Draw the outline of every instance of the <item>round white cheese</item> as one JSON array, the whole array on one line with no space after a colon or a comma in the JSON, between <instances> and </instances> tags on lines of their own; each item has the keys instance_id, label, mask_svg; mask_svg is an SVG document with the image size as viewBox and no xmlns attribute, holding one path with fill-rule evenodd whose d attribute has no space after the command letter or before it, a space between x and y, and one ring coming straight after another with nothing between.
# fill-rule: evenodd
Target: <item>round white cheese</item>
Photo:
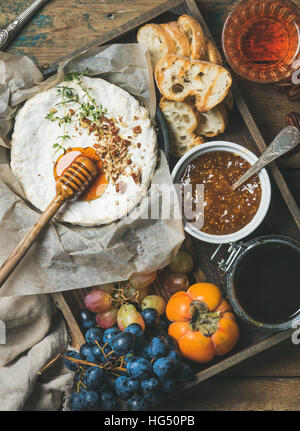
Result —
<instances>
[{"instance_id":1,"label":"round white cheese","mask_svg":"<svg viewBox=\"0 0 300 431\"><path fill-rule=\"evenodd\" d=\"M65 141L65 147L92 147L96 142L94 134L89 132L88 128L81 127L77 115L80 109L80 105L69 103L65 106L61 103L61 97L57 91L57 87L67 86L73 88L79 96L80 100L86 100L85 94L76 81L61 83L56 87L36 95L26 102L17 115L12 139L11 166L13 172L21 184L28 200L36 207L43 212L56 194L56 184L53 172L54 165L58 157L62 154L62 150L58 150L52 146L64 132L71 138ZM121 138L129 140L128 152L134 166L138 168L141 175L141 181L137 184L132 176L125 172L117 179L127 186L122 188L122 193L116 189L116 184L110 179L107 188L101 197L91 201L75 201L67 202L56 218L62 221L85 226L106 224L117 220L129 213L140 201L144 197L149 186L155 169L157 154L157 144L155 131L151 124L148 111L130 94L118 87L102 79L82 77L82 81L98 105L106 109L105 117L117 120L118 134ZM56 110L55 117L62 117L70 109L75 111L71 122L60 126L58 121L51 121L46 118L47 114ZM133 131L138 130L138 135Z\"/></svg>"}]
</instances>

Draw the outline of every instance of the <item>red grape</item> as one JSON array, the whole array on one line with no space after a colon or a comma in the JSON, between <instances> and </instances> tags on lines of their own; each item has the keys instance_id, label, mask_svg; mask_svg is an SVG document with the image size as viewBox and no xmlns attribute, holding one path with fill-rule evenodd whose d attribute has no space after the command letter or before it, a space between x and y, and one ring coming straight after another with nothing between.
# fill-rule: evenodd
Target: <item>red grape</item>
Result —
<instances>
[{"instance_id":1,"label":"red grape","mask_svg":"<svg viewBox=\"0 0 300 431\"><path fill-rule=\"evenodd\" d=\"M102 328L109 328L115 325L117 321L117 315L118 313L116 308L115 307L111 307L110 309L101 313L97 313L96 318L97 325Z\"/></svg>"},{"instance_id":2,"label":"red grape","mask_svg":"<svg viewBox=\"0 0 300 431\"><path fill-rule=\"evenodd\" d=\"M94 290L90 292L85 296L84 301L85 307L91 311L96 312L104 312L110 309L110 308L112 304L112 297L110 293L103 290Z\"/></svg>"},{"instance_id":3,"label":"red grape","mask_svg":"<svg viewBox=\"0 0 300 431\"><path fill-rule=\"evenodd\" d=\"M149 286L155 280L157 276L157 272L155 270L154 272L146 274L138 274L131 277L130 280L131 284L137 289Z\"/></svg>"},{"instance_id":4,"label":"red grape","mask_svg":"<svg viewBox=\"0 0 300 431\"><path fill-rule=\"evenodd\" d=\"M147 308L152 308L156 310L157 310L158 314L161 315L165 312L166 304L166 302L161 296L157 295L148 295L142 302L141 307L143 310Z\"/></svg>"},{"instance_id":5,"label":"red grape","mask_svg":"<svg viewBox=\"0 0 300 431\"><path fill-rule=\"evenodd\" d=\"M164 284L167 291L172 294L177 292L180 291L185 291L189 287L189 283L188 278L186 274L177 273L173 273L168 276L165 280Z\"/></svg>"},{"instance_id":6,"label":"red grape","mask_svg":"<svg viewBox=\"0 0 300 431\"><path fill-rule=\"evenodd\" d=\"M138 288L138 289L134 287L130 284L129 286L124 289L124 296L130 300L132 299L134 302L135 298L139 303L147 296L149 292L149 288L147 287Z\"/></svg>"},{"instance_id":7,"label":"red grape","mask_svg":"<svg viewBox=\"0 0 300 431\"><path fill-rule=\"evenodd\" d=\"M194 264L192 256L187 252L185 251L179 251L170 264L170 268L175 272L180 273L188 273L192 271Z\"/></svg>"}]
</instances>

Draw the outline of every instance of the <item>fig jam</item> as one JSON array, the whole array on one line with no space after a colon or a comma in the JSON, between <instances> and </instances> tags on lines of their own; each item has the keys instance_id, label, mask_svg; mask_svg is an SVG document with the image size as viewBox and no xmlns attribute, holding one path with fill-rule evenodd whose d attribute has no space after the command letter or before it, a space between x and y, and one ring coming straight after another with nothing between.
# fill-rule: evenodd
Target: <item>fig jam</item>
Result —
<instances>
[{"instance_id":1,"label":"fig jam","mask_svg":"<svg viewBox=\"0 0 300 431\"><path fill-rule=\"evenodd\" d=\"M231 152L225 151L212 151L199 156L190 162L185 169L179 181L182 189L186 186L191 184L193 188L192 198L194 203L197 199L196 186L204 184L204 213L196 214L195 219L189 222L198 222L204 215L204 224L200 231L213 235L224 235L231 234L238 231L247 225L255 215L258 209L261 199L261 185L258 175L254 175L234 191L231 186L249 169L250 163L241 157Z\"/></svg>"}]
</instances>

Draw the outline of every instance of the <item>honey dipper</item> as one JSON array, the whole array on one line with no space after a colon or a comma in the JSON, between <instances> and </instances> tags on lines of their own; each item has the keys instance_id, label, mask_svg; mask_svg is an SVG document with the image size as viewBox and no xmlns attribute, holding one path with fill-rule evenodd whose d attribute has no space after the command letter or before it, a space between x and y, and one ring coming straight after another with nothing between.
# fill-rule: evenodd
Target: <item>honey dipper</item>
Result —
<instances>
[{"instance_id":1,"label":"honey dipper","mask_svg":"<svg viewBox=\"0 0 300 431\"><path fill-rule=\"evenodd\" d=\"M26 235L19 243L0 268L0 287L1 287L13 271L37 238L40 233L45 226L57 212L64 202L72 198L76 198L90 185L97 175L97 166L91 159L81 156L76 158L57 181L56 186L56 195L52 201Z\"/></svg>"}]
</instances>

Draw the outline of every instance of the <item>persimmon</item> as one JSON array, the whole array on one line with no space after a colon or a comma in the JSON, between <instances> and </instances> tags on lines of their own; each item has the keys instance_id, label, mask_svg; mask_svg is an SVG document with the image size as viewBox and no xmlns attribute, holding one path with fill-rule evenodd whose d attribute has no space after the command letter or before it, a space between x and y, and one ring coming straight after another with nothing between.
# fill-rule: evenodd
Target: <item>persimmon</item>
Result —
<instances>
[{"instance_id":1,"label":"persimmon","mask_svg":"<svg viewBox=\"0 0 300 431\"><path fill-rule=\"evenodd\" d=\"M168 333L177 340L180 350L184 357L199 362L204 363L210 361L216 356L224 355L233 349L239 338L239 329L229 303L223 298L220 290L216 285L209 283L198 283L193 285L186 291L180 291L175 293L169 300L166 309L166 313L167 317L172 323L169 327Z\"/></svg>"}]
</instances>

